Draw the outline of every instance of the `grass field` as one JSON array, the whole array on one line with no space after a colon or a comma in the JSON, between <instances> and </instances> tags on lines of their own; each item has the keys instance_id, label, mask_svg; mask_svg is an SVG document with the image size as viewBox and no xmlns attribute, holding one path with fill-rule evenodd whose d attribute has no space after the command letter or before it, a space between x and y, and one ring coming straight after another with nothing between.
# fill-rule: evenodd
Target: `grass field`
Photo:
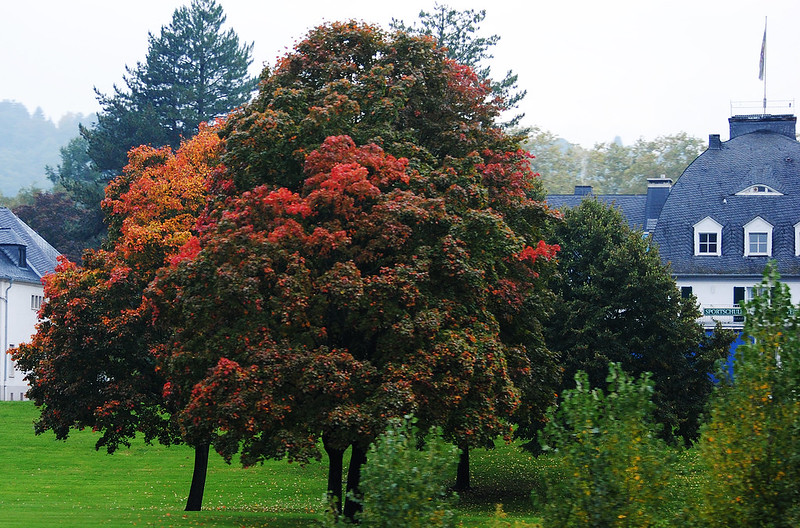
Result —
<instances>
[{"instance_id":1,"label":"grass field","mask_svg":"<svg viewBox=\"0 0 800 528\"><path fill-rule=\"evenodd\" d=\"M94 450L95 435L88 431L76 432L65 442L56 441L51 433L35 437L32 425L38 410L29 402L0 402L0 461L3 477L0 481L0 525L6 528L124 526L184 527L313 527L320 511L326 482L326 461L302 466L279 461L247 469L227 464L214 453L211 458L202 512L183 512L191 476L193 452L184 446L165 447L134 442L133 447L111 455ZM510 519L534 520L529 494L535 483L535 461L515 446L501 446L491 451L479 450L472 453L473 490L460 498L459 509L465 527L488 526L496 503L502 503Z\"/></svg>"}]
</instances>

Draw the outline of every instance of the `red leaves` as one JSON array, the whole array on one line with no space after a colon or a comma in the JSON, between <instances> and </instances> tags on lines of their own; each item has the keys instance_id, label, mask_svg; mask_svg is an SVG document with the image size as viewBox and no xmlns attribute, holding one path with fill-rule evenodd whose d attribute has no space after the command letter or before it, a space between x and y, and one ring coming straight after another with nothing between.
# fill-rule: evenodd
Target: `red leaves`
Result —
<instances>
[{"instance_id":1,"label":"red leaves","mask_svg":"<svg viewBox=\"0 0 800 528\"><path fill-rule=\"evenodd\" d=\"M560 250L560 246L557 244L548 244L541 240L540 240L535 248L527 246L515 257L520 261L527 262L534 264L538 258L543 258L547 260L553 259Z\"/></svg>"},{"instance_id":2,"label":"red leaves","mask_svg":"<svg viewBox=\"0 0 800 528\"><path fill-rule=\"evenodd\" d=\"M200 245L199 240L196 236L192 236L180 249L177 254L171 257L169 261L171 266L176 266L186 260L191 260L195 258L200 251Z\"/></svg>"}]
</instances>

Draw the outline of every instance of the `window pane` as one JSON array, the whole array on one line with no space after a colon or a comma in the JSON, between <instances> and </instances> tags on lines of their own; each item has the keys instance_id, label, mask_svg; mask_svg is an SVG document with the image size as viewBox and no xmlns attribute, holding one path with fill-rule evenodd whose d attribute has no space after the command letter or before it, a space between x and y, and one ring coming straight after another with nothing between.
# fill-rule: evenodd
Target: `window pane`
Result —
<instances>
[{"instance_id":1,"label":"window pane","mask_svg":"<svg viewBox=\"0 0 800 528\"><path fill-rule=\"evenodd\" d=\"M717 253L717 233L699 233L699 253Z\"/></svg>"},{"instance_id":2,"label":"window pane","mask_svg":"<svg viewBox=\"0 0 800 528\"><path fill-rule=\"evenodd\" d=\"M767 233L749 233L749 253L754 254L767 254Z\"/></svg>"}]
</instances>

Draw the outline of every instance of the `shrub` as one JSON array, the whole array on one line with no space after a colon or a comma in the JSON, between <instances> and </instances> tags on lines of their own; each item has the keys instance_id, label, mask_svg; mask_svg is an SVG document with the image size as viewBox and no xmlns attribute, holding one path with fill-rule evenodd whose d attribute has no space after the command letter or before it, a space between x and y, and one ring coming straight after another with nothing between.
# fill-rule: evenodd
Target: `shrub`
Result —
<instances>
[{"instance_id":1,"label":"shrub","mask_svg":"<svg viewBox=\"0 0 800 528\"><path fill-rule=\"evenodd\" d=\"M458 524L451 504L457 495L447 492L446 479L454 472L457 461L457 450L455 446L445 443L439 434L429 434L421 441L413 420L408 417L404 420L392 421L389 428L370 446L366 463L362 466L360 486L364 496L358 499L364 508L358 519L362 527L377 528L407 528L454 527ZM323 526L341 526L346 522L342 519L336 520L334 512L329 508Z\"/></svg>"},{"instance_id":2,"label":"shrub","mask_svg":"<svg viewBox=\"0 0 800 528\"><path fill-rule=\"evenodd\" d=\"M576 389L565 391L560 406L551 408L548 414L548 422L540 436L543 449L556 459L557 463L543 475L544 485L534 500L544 500L545 525L549 527L628 527L669 526L670 489L674 452L658 435L658 428L652 420L653 404L651 400L654 385L647 373L635 380L623 371L618 363L610 363L608 378L608 392L589 388L587 375L581 371L575 376Z\"/></svg>"},{"instance_id":3,"label":"shrub","mask_svg":"<svg viewBox=\"0 0 800 528\"><path fill-rule=\"evenodd\" d=\"M800 526L800 445L797 440L800 429L800 312L792 306L788 286L779 283L774 267L769 266L760 288L762 293L746 304L744 343L737 348L731 374L725 371L712 397L708 421L702 428L698 451L706 472L706 482L702 489L701 519L711 526L786 527Z\"/></svg>"}]
</instances>

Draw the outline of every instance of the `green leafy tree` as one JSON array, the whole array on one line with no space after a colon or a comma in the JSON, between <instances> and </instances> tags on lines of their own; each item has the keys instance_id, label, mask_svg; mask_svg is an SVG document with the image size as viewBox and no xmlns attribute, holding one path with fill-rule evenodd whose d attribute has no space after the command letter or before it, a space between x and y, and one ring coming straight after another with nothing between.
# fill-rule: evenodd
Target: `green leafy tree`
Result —
<instances>
[{"instance_id":1,"label":"green leafy tree","mask_svg":"<svg viewBox=\"0 0 800 528\"><path fill-rule=\"evenodd\" d=\"M648 374L635 378L625 372L619 364L609 363L606 392L591 385L585 372L575 374L575 389L566 390L559 405L550 409L547 422L540 439L546 452L555 459L555 465L545 472L543 496L536 499L544 502L547 526L562 528L573 527L635 527L670 526L672 499L670 488L675 472L675 454L658 435L659 427L653 419L653 383Z\"/></svg>"},{"instance_id":2,"label":"green leafy tree","mask_svg":"<svg viewBox=\"0 0 800 528\"><path fill-rule=\"evenodd\" d=\"M47 166L45 170L47 177L57 188L61 188L77 203L88 209L100 210L100 203L104 197L105 182L101 173L97 170L88 154L89 142L83 137L79 135L70 140L65 146L60 148L60 164L55 167Z\"/></svg>"},{"instance_id":3,"label":"green leafy tree","mask_svg":"<svg viewBox=\"0 0 800 528\"><path fill-rule=\"evenodd\" d=\"M761 293L745 304L746 311L743 343L737 347L730 376L727 370L720 374L721 381L715 389L709 407L708 421L703 425L698 451L707 471L702 488L703 501L700 511L702 519L709 526L793 527L800 523L800 452L797 441L800 430L800 311L792 305L789 287L781 283L774 265L768 265L761 286Z\"/></svg>"},{"instance_id":4,"label":"green leafy tree","mask_svg":"<svg viewBox=\"0 0 800 528\"><path fill-rule=\"evenodd\" d=\"M589 152L580 146L568 142L547 131L534 127L528 133L524 146L534 157L531 162L533 170L539 174L547 193L566 194L572 194L575 186L586 183L584 179L585 167Z\"/></svg>"},{"instance_id":5,"label":"green leafy tree","mask_svg":"<svg viewBox=\"0 0 800 528\"><path fill-rule=\"evenodd\" d=\"M518 75L509 70L501 81L492 80L490 66L484 63L494 57L488 50L497 44L501 36L493 35L487 37L479 36L480 26L486 16L486 10L475 11L471 9L457 10L445 4L434 3L433 12L419 11L419 27L414 24L407 26L404 22L392 19L391 28L413 34L432 36L440 46L446 49L448 57L475 70L479 77L490 82L494 92L502 97L505 108L516 108L527 92L517 88ZM519 114L504 125L512 127L518 124L525 114Z\"/></svg>"},{"instance_id":6,"label":"green leafy tree","mask_svg":"<svg viewBox=\"0 0 800 528\"><path fill-rule=\"evenodd\" d=\"M105 236L105 228L100 204L104 196L105 179L95 168L88 154L88 141L78 134L60 149L60 163L55 167L45 165L45 172L53 187L52 191L39 191L35 193L31 202L14 207L14 212L30 225L64 255L74 262L80 262L84 249L97 249Z\"/></svg>"},{"instance_id":7,"label":"green leafy tree","mask_svg":"<svg viewBox=\"0 0 800 528\"><path fill-rule=\"evenodd\" d=\"M270 72L263 74L258 96L230 119L223 134L227 149L210 189L216 195L213 207L202 219L198 236L149 289L158 316L175 332L160 358L187 432L214 436L214 447L228 459L241 449L245 464L269 457L316 457L319 438L329 456L329 493L341 499L341 460L345 450L353 446L347 488L356 490L367 446L392 418L413 410L423 428L440 425L446 439L461 447L488 446L511 430L507 418L539 420L552 399L557 368L541 337L542 285L556 249L541 241L541 229L548 216L540 187L516 138L494 123L502 108L470 68L451 62L431 40L351 22L316 27ZM352 502L343 509L348 518L354 515Z\"/></svg>"},{"instance_id":8,"label":"green leafy tree","mask_svg":"<svg viewBox=\"0 0 800 528\"><path fill-rule=\"evenodd\" d=\"M652 373L655 389L656 417L665 427L665 435L674 433L688 441L696 437L700 416L713 386L708 374L714 371L715 362L726 354L733 335L726 333L708 337L697 321L699 313L694 298L682 298L667 266L661 263L657 248L641 232L631 229L619 211L594 199L586 199L579 206L565 212L563 221L553 226L553 241L561 246L558 262L559 275L551 283L557 298L546 326L547 345L560 355L565 377L564 388L570 388L570 382L578 371L586 371L590 387L602 387L609 362L619 363L624 371L635 376L648 372Z\"/></svg>"},{"instance_id":9,"label":"green leafy tree","mask_svg":"<svg viewBox=\"0 0 800 528\"><path fill-rule=\"evenodd\" d=\"M588 154L585 172L585 181L594 186L597 194L641 194L646 192L647 178L656 178L664 176L676 181L692 161L702 152L704 145L701 140L682 132L674 135L662 136L650 141L640 138L632 146L627 147L617 142L596 144Z\"/></svg>"},{"instance_id":10,"label":"green leafy tree","mask_svg":"<svg viewBox=\"0 0 800 528\"><path fill-rule=\"evenodd\" d=\"M120 173L126 162L127 152L133 147L142 145L179 147L181 139L187 139L197 133L199 123L222 116L250 99L257 81L248 76L247 69L251 62L252 44L241 45L235 31L222 29L225 19L222 7L213 0L192 0L190 6L177 8L170 24L161 28L159 36L148 34L149 47L146 61L126 70L125 89L115 87L113 95L97 94L103 110L98 114L98 122L90 128L83 127L80 132L88 142L88 153L97 170L113 177Z\"/></svg>"}]
</instances>

